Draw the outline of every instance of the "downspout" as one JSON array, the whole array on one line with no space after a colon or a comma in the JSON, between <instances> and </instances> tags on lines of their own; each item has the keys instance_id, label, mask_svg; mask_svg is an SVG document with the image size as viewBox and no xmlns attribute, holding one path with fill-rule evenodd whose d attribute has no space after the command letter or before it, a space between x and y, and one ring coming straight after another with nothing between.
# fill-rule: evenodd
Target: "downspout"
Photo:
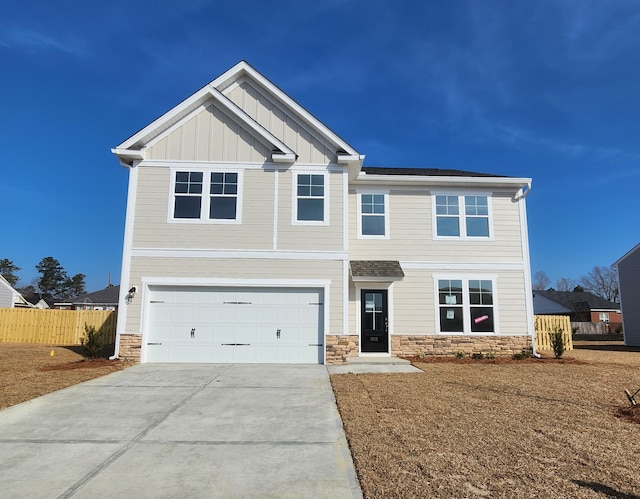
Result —
<instances>
[{"instance_id":1,"label":"downspout","mask_svg":"<svg viewBox=\"0 0 640 499\"><path fill-rule=\"evenodd\" d=\"M520 203L521 235L524 270L525 284L525 302L527 314L527 326L530 332L533 356L541 359L541 355L537 352L536 343L536 337L533 308L533 298L531 269L529 247L528 226L525 200L531 191L531 180L525 185L523 185L519 191L519 196L517 192L515 198Z\"/></svg>"}]
</instances>

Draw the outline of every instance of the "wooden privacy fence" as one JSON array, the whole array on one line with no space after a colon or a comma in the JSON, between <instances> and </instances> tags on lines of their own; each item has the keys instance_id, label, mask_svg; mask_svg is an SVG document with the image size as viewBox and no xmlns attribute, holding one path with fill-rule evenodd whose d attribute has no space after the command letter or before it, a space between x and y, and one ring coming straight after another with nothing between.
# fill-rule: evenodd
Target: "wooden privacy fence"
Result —
<instances>
[{"instance_id":1,"label":"wooden privacy fence","mask_svg":"<svg viewBox=\"0 0 640 499\"><path fill-rule=\"evenodd\" d=\"M573 350L571 326L570 320L568 316L559 316L535 315L534 318L535 322L536 340L536 345L538 350L553 350L550 338L550 333L554 332L559 329L563 331L564 342L565 350Z\"/></svg>"},{"instance_id":2,"label":"wooden privacy fence","mask_svg":"<svg viewBox=\"0 0 640 499\"><path fill-rule=\"evenodd\" d=\"M101 310L52 310L5 308L0 308L0 342L8 342L31 343L55 345L80 345L85 332L85 325L94 326L104 344L110 344L115 342L117 312Z\"/></svg>"}]
</instances>

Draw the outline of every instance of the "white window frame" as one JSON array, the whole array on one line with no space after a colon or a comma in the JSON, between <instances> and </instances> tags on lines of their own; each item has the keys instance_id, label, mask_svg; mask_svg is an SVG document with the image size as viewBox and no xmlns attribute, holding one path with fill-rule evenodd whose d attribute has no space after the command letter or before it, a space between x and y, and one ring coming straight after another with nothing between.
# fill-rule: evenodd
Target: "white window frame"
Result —
<instances>
[{"instance_id":1,"label":"white window frame","mask_svg":"<svg viewBox=\"0 0 640 499\"><path fill-rule=\"evenodd\" d=\"M599 312L599 321L602 322L610 322L610 314L606 312Z\"/></svg>"},{"instance_id":2,"label":"white window frame","mask_svg":"<svg viewBox=\"0 0 640 499\"><path fill-rule=\"evenodd\" d=\"M325 171L300 170L293 173L292 178L292 225L317 226L329 226L329 172ZM297 192L298 184L298 177L301 175L319 175L323 176L324 180L323 209L323 220L319 221L311 220L312 221L302 220L298 220L298 196Z\"/></svg>"},{"instance_id":3,"label":"white window frame","mask_svg":"<svg viewBox=\"0 0 640 499\"><path fill-rule=\"evenodd\" d=\"M490 336L499 335L499 323L497 275L475 274L433 274L433 279L435 318L435 330L437 335L450 336ZM439 303L439 280L461 280L463 301L462 307L463 311L463 332L453 332L441 331L440 318L440 309L443 305ZM492 285L492 294L494 322L493 332L472 332L471 327L471 308L478 305L471 305L469 297L469 280L484 280L491 281Z\"/></svg>"},{"instance_id":4,"label":"white window frame","mask_svg":"<svg viewBox=\"0 0 640 499\"><path fill-rule=\"evenodd\" d=\"M457 240L480 241L494 241L493 214L492 197L493 193L489 192L459 191L431 191L432 205L432 224L433 240ZM457 197L459 213L457 217L459 222L460 236L440 236L437 232L437 221L436 196L452 196ZM488 224L489 236L468 236L466 222L467 218L465 206L465 196L479 196L487 198L488 220ZM476 216L469 216L469 218L479 218Z\"/></svg>"},{"instance_id":5,"label":"white window frame","mask_svg":"<svg viewBox=\"0 0 640 499\"><path fill-rule=\"evenodd\" d=\"M357 238L360 239L382 239L380 240L390 239L390 221L389 190L377 190L359 189L356 191L357 199ZM385 235L373 235L363 234L363 226L362 222L363 216L367 216L362 211L362 195L384 195L384 227Z\"/></svg>"},{"instance_id":6,"label":"white window frame","mask_svg":"<svg viewBox=\"0 0 640 499\"><path fill-rule=\"evenodd\" d=\"M167 218L167 223L206 224L242 224L243 188L243 169L231 168L222 166L213 168L204 168L185 165L170 168L170 175ZM203 172L203 184L201 196L201 205L200 218L175 218L174 213L176 172ZM236 219L210 219L209 215L211 195L211 173L237 173Z\"/></svg>"}]
</instances>

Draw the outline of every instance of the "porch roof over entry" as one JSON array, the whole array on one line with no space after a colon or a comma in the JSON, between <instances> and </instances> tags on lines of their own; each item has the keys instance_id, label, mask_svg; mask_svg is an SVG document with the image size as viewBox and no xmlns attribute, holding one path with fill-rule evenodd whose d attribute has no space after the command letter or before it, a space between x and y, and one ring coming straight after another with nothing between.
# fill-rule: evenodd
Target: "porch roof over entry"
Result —
<instances>
[{"instance_id":1,"label":"porch roof over entry","mask_svg":"<svg viewBox=\"0 0 640 499\"><path fill-rule=\"evenodd\" d=\"M369 281L386 282L402 280L405 277L399 261L382 260L355 260L350 262L352 281Z\"/></svg>"}]
</instances>

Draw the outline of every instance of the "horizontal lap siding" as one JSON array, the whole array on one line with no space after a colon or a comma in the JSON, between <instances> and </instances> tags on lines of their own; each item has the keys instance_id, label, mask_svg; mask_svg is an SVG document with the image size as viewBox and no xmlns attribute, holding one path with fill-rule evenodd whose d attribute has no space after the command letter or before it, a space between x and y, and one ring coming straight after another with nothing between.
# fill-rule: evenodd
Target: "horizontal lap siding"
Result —
<instances>
[{"instance_id":1,"label":"horizontal lap siding","mask_svg":"<svg viewBox=\"0 0 640 499\"><path fill-rule=\"evenodd\" d=\"M342 270L343 266L342 261L294 260L250 259L235 260L231 259L181 258L148 258L133 257L131 263L131 272L130 285L141 287L143 277L179 278L246 279L291 279L330 280L330 319L326 334L341 334L343 329L342 316L343 311L342 300ZM127 309L127 332L131 333L140 332L141 295L137 294Z\"/></svg>"},{"instance_id":2,"label":"horizontal lap siding","mask_svg":"<svg viewBox=\"0 0 640 499\"><path fill-rule=\"evenodd\" d=\"M294 171L282 171L279 175L279 190L278 229L278 249L285 250L334 251L341 251L343 247L343 182L346 182L346 175L341 172L332 172L328 175L329 183L329 225L293 225L292 220L293 203L297 202L293 195L294 190L293 185L295 177Z\"/></svg>"},{"instance_id":3,"label":"horizontal lap siding","mask_svg":"<svg viewBox=\"0 0 640 499\"><path fill-rule=\"evenodd\" d=\"M437 299L434 295L434 273L441 276L448 273L444 271L438 271L409 269L405 271L405 276L403 280L393 283L393 308L394 319L393 330L395 335L436 335ZM488 274L495 276L496 295L494 296L497 309L499 335L527 335L526 297L523 272L517 271L483 272L477 274L484 276ZM350 309L357 313L355 288L351 285L350 294ZM457 275L463 275L470 280L475 276L473 271L462 272L456 271L451 273ZM354 317L349 321L351 332L356 332L356 323ZM364 282L362 287L366 288Z\"/></svg>"},{"instance_id":4,"label":"horizontal lap siding","mask_svg":"<svg viewBox=\"0 0 640 499\"><path fill-rule=\"evenodd\" d=\"M435 306L432 275L432 271L417 270L405 271L405 278L401 281L394 283L393 293L394 299L394 334L435 334Z\"/></svg>"},{"instance_id":5,"label":"horizontal lap siding","mask_svg":"<svg viewBox=\"0 0 640 499\"><path fill-rule=\"evenodd\" d=\"M357 209L358 197L354 190L350 194L350 254L352 259L393 259L403 261L454 262L458 263L487 262L522 262L522 252L519 209L518 204L513 202L510 195L496 194L492 197L493 240L487 241L465 240L433 240L432 200L428 192L391 190L389 197L390 229L390 238L382 240L364 239L357 239Z\"/></svg>"},{"instance_id":6,"label":"horizontal lap siding","mask_svg":"<svg viewBox=\"0 0 640 499\"><path fill-rule=\"evenodd\" d=\"M231 91L228 96L232 101L262 126L277 138L283 142L297 154L299 163L324 164L336 163L337 159L335 152L329 145L324 143L312 134L311 130L307 130L288 110L280 108L279 106L246 82Z\"/></svg>"},{"instance_id":7,"label":"horizontal lap siding","mask_svg":"<svg viewBox=\"0 0 640 499\"><path fill-rule=\"evenodd\" d=\"M618 264L618 269L621 297L622 308L623 328L625 344L636 346L640 345L640 250L637 250Z\"/></svg>"},{"instance_id":8,"label":"horizontal lap siding","mask_svg":"<svg viewBox=\"0 0 640 499\"><path fill-rule=\"evenodd\" d=\"M14 294L12 290L0 283L0 308L9 308L13 307L13 296Z\"/></svg>"},{"instance_id":9,"label":"horizontal lap siding","mask_svg":"<svg viewBox=\"0 0 640 499\"><path fill-rule=\"evenodd\" d=\"M270 159L270 150L268 146L262 143L241 127L236 121L224 114L221 110L210 104L204 109L185 121L184 123L148 149L146 157L151 160L220 161L262 163Z\"/></svg>"},{"instance_id":10,"label":"horizontal lap siding","mask_svg":"<svg viewBox=\"0 0 640 499\"><path fill-rule=\"evenodd\" d=\"M272 249L273 219L273 172L258 170L245 170L243 174L243 183L242 224L182 223L167 223L171 178L169 168L140 167L138 182L133 240L133 248L178 248L201 249Z\"/></svg>"}]
</instances>

